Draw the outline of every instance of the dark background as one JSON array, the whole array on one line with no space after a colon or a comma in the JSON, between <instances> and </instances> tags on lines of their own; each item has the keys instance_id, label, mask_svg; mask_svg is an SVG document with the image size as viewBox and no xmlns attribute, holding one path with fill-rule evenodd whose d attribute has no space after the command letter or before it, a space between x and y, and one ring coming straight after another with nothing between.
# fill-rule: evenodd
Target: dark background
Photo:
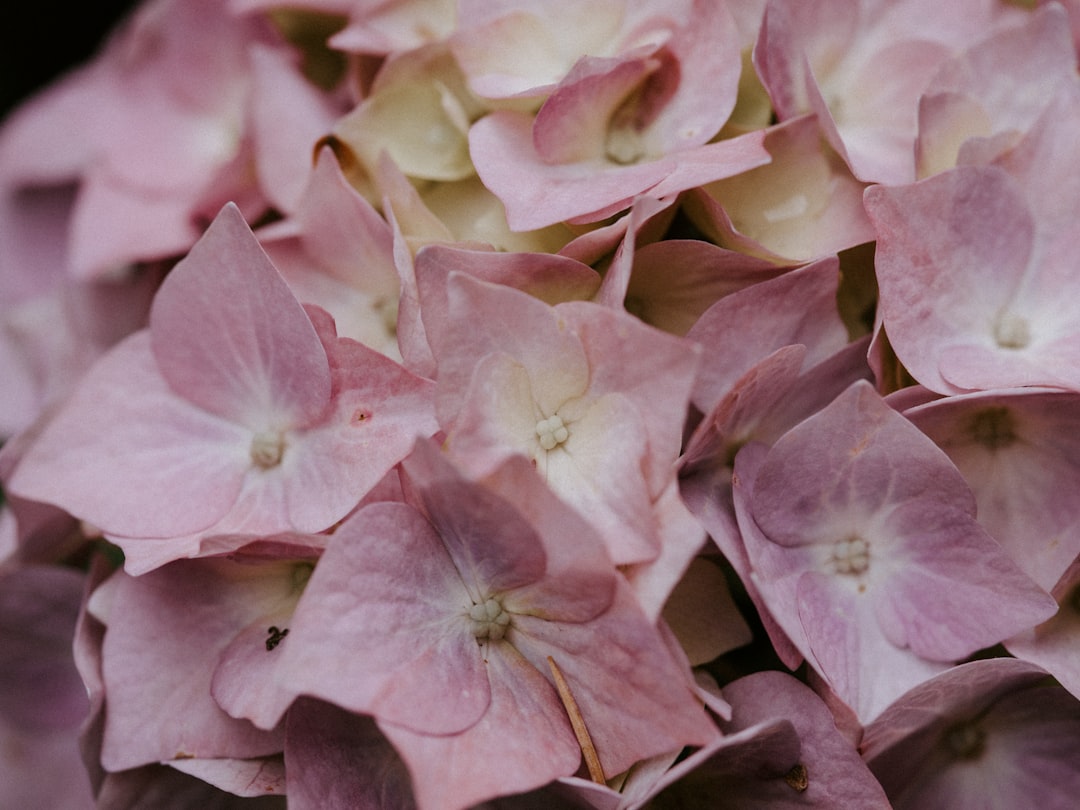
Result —
<instances>
[{"instance_id":1,"label":"dark background","mask_svg":"<svg viewBox=\"0 0 1080 810\"><path fill-rule=\"evenodd\" d=\"M4 19L0 26L0 117L4 116L20 101L68 69L88 60L96 51L107 33L124 14L137 5L133 0L31 0L28 2L10 3L5 7Z\"/></svg>"}]
</instances>

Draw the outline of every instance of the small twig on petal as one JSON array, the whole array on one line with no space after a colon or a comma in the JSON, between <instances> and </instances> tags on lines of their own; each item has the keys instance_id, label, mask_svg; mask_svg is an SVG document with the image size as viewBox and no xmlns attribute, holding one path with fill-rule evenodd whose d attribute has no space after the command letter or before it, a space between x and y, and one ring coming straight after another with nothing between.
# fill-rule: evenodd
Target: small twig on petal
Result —
<instances>
[{"instance_id":1,"label":"small twig on petal","mask_svg":"<svg viewBox=\"0 0 1080 810\"><path fill-rule=\"evenodd\" d=\"M578 706L561 671L551 656L546 657L558 692L570 720L572 728L581 748L591 779L598 784L607 784L599 757Z\"/></svg>"}]
</instances>

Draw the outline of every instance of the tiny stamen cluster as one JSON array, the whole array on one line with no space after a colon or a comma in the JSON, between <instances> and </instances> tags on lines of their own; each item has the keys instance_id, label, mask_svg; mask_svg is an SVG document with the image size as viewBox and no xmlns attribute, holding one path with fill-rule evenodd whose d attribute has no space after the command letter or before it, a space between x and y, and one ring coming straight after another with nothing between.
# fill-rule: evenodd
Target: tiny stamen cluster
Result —
<instances>
[{"instance_id":1,"label":"tiny stamen cluster","mask_svg":"<svg viewBox=\"0 0 1080 810\"><path fill-rule=\"evenodd\" d=\"M994 327L994 339L999 347L1009 349L1021 349L1027 347L1031 341L1030 328L1028 321L1024 317L1012 314L1007 314L998 319Z\"/></svg>"},{"instance_id":2,"label":"tiny stamen cluster","mask_svg":"<svg viewBox=\"0 0 1080 810\"><path fill-rule=\"evenodd\" d=\"M835 573L847 575L859 575L866 572L869 562L869 546L865 539L857 535L853 535L834 543L830 562Z\"/></svg>"},{"instance_id":3,"label":"tiny stamen cluster","mask_svg":"<svg viewBox=\"0 0 1080 810\"><path fill-rule=\"evenodd\" d=\"M494 598L488 598L483 603L475 604L469 609L469 615L472 633L479 640L499 641L504 637L511 620L511 615L504 610L500 602Z\"/></svg>"},{"instance_id":4,"label":"tiny stamen cluster","mask_svg":"<svg viewBox=\"0 0 1080 810\"><path fill-rule=\"evenodd\" d=\"M538 421L535 428L541 447L545 450L551 450L564 442L568 439L569 433L561 417L556 414L546 419L542 419Z\"/></svg>"},{"instance_id":5,"label":"tiny stamen cluster","mask_svg":"<svg viewBox=\"0 0 1080 810\"><path fill-rule=\"evenodd\" d=\"M261 469L270 469L280 464L285 450L285 440L283 435L276 431L263 431L253 437L250 449L251 460L255 466Z\"/></svg>"}]
</instances>

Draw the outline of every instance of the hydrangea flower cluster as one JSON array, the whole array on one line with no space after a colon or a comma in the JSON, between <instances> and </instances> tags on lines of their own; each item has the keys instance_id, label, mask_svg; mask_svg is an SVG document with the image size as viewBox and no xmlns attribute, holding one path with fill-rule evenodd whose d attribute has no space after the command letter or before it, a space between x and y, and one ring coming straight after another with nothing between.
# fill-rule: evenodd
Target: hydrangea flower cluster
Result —
<instances>
[{"instance_id":1,"label":"hydrangea flower cluster","mask_svg":"<svg viewBox=\"0 0 1080 810\"><path fill-rule=\"evenodd\" d=\"M0 127L0 802L5 807L554 810L1071 808L1080 792L1080 158L1080 2L984 0L145 0L90 61L23 104Z\"/></svg>"}]
</instances>

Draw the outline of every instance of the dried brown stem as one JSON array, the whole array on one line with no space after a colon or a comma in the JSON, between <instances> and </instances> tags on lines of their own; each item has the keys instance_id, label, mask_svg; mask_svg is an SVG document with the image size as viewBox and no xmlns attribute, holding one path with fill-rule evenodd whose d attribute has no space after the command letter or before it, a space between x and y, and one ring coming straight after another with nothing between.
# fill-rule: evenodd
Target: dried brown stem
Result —
<instances>
[{"instance_id":1,"label":"dried brown stem","mask_svg":"<svg viewBox=\"0 0 1080 810\"><path fill-rule=\"evenodd\" d=\"M606 784L603 769L597 752L575 699L564 676L552 657L548 655L547 659L557 690L565 708L573 730L583 754L591 779L598 784Z\"/></svg>"}]
</instances>

